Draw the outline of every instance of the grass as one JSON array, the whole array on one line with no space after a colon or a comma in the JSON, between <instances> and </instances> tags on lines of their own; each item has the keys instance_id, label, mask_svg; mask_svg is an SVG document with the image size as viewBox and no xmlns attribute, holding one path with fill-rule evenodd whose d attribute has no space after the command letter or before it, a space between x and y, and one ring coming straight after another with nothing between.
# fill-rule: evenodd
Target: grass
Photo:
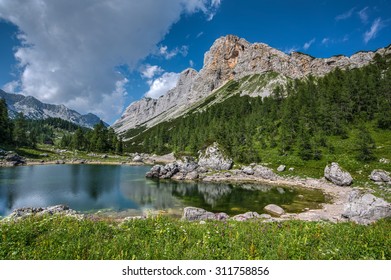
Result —
<instances>
[{"instance_id":1,"label":"grass","mask_svg":"<svg viewBox=\"0 0 391 280\"><path fill-rule=\"evenodd\" d=\"M225 222L208 221L204 224L177 220L163 216L120 223L108 220L104 221L96 221L90 219L80 220L71 217L48 216L44 217L32 217L15 222L0 222L0 259L132 259L290 259L391 259L391 219L383 220L368 226L357 225L352 223L338 223L291 221L280 223L265 223L260 221L238 222L233 221Z\"/></svg>"}]
</instances>

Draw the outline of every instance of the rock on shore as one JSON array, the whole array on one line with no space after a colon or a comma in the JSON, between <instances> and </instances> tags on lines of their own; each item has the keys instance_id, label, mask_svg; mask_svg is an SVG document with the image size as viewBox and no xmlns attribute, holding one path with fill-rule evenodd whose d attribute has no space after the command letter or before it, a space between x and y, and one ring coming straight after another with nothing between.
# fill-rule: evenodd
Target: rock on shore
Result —
<instances>
[{"instance_id":1,"label":"rock on shore","mask_svg":"<svg viewBox=\"0 0 391 280\"><path fill-rule=\"evenodd\" d=\"M353 180L353 179L349 172L345 171L343 171L341 167L337 164L339 163L332 162L330 166L328 164L326 167L324 171L324 176L326 179L339 186L348 186L352 184Z\"/></svg>"}]
</instances>

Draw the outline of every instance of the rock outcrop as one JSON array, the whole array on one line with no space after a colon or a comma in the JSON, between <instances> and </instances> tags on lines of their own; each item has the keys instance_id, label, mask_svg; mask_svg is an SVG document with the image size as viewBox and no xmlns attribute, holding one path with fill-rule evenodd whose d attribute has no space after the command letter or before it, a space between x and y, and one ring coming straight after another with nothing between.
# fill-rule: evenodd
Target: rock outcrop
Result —
<instances>
[{"instance_id":1,"label":"rock outcrop","mask_svg":"<svg viewBox=\"0 0 391 280\"><path fill-rule=\"evenodd\" d=\"M7 219L12 220L16 220L22 218L24 218L35 215L41 216L39 215L51 215L60 214L70 216L77 216L77 212L76 211L69 208L68 206L64 205L54 205L56 206L51 206L43 208L41 207L35 207L19 208L14 210L7 218Z\"/></svg>"},{"instance_id":2,"label":"rock outcrop","mask_svg":"<svg viewBox=\"0 0 391 280\"><path fill-rule=\"evenodd\" d=\"M218 170L227 170L231 169L233 163L232 159L231 159L224 155L224 154L221 150L218 144L216 142L211 145L212 146L207 147L205 151L201 152L200 151L198 165L202 167L207 169Z\"/></svg>"},{"instance_id":3,"label":"rock outcrop","mask_svg":"<svg viewBox=\"0 0 391 280\"><path fill-rule=\"evenodd\" d=\"M349 202L345 205L344 210L342 216L350 220L360 224L368 224L376 221L382 218L391 217L391 204L387 202L380 198L368 193L363 194L357 190L353 190L349 195Z\"/></svg>"},{"instance_id":4,"label":"rock outcrop","mask_svg":"<svg viewBox=\"0 0 391 280\"><path fill-rule=\"evenodd\" d=\"M390 173L386 171L380 169L376 169L372 171L369 177L372 181L382 183L391 183L391 180Z\"/></svg>"},{"instance_id":5,"label":"rock outcrop","mask_svg":"<svg viewBox=\"0 0 391 280\"><path fill-rule=\"evenodd\" d=\"M338 164L338 163L333 162L330 166L328 164L325 168L324 172L324 176L326 179L339 186L348 186L352 184L353 180L353 179L349 172L345 171L344 172Z\"/></svg>"},{"instance_id":6,"label":"rock outcrop","mask_svg":"<svg viewBox=\"0 0 391 280\"><path fill-rule=\"evenodd\" d=\"M201 208L191 207L185 207L184 210L182 219L184 220L193 221L216 220L226 220L230 217L225 213L215 213L209 212Z\"/></svg>"},{"instance_id":7,"label":"rock outcrop","mask_svg":"<svg viewBox=\"0 0 391 280\"><path fill-rule=\"evenodd\" d=\"M203 68L198 72L193 69L187 69L182 72L175 88L171 89L163 96L157 99L144 98L129 105L121 117L112 126L118 134L133 128L150 127L164 121L172 119L182 115L189 111L192 107L202 102L216 90L229 81L238 80L250 75L265 75L269 73L275 73L274 77L263 86L251 91L243 88L242 93L252 96L269 96L276 84L285 84L289 79L302 78L309 75L322 76L337 68L348 69L365 66L371 62L376 53L383 55L391 53L391 47L383 48L373 52L358 52L350 57L340 56L334 56L330 58L315 58L305 54L294 52L287 54L262 43L251 44L247 40L231 35L217 39L205 55Z\"/></svg>"},{"instance_id":8,"label":"rock outcrop","mask_svg":"<svg viewBox=\"0 0 391 280\"><path fill-rule=\"evenodd\" d=\"M264 210L274 216L280 217L281 215L285 214L285 213L284 209L277 205L273 204L270 204L266 206L265 205Z\"/></svg>"}]
</instances>

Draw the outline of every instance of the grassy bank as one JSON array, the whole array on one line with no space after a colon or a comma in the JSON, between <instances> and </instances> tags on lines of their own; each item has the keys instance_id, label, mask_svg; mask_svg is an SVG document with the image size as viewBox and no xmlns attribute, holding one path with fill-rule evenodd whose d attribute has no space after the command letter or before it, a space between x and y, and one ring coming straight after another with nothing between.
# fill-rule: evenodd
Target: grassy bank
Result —
<instances>
[{"instance_id":1,"label":"grassy bank","mask_svg":"<svg viewBox=\"0 0 391 280\"><path fill-rule=\"evenodd\" d=\"M341 223L337 224L295 221L279 223L263 223L259 221L245 222L207 222L203 224L181 221L166 217L150 218L146 220L127 221L121 224L111 221L78 220L68 217L51 216L30 218L16 222L0 222L0 259L387 259L391 259L391 219L383 220L369 226L358 225L351 223Z\"/></svg>"}]
</instances>

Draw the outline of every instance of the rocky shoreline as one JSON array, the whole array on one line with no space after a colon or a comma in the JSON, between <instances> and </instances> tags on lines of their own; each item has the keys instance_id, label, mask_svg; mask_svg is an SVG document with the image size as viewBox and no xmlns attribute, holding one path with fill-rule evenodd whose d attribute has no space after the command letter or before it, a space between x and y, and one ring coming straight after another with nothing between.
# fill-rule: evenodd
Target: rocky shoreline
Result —
<instances>
[{"instance_id":1,"label":"rocky shoreline","mask_svg":"<svg viewBox=\"0 0 391 280\"><path fill-rule=\"evenodd\" d=\"M306 209L301 213L275 213L271 215L259 214L255 212L244 213L230 218L226 213L210 213L203 209L188 207L184 209L183 219L190 220L206 220L211 219L220 220L231 219L241 221L252 219L261 219L268 221L300 220L309 221L324 221L339 222L352 221L362 224L369 224L379 219L391 216L391 204L373 195L370 190L357 187L353 188L349 186L353 180L350 174L342 169L336 162L325 168L325 177L320 179L278 176L272 169L265 166L254 164L236 169L230 169L233 163L231 159L225 157L219 149L218 144L214 144L207 148L205 152L201 153L197 162L192 157L184 157L180 160L176 160L173 154L162 156L152 156L134 153L128 162L109 162L77 159L70 161L61 160L41 162L28 161L13 153L6 155L9 160L5 159L6 166L46 164L116 164L139 165L151 165L158 162L166 165L154 165L146 175L147 178L193 181L212 182L265 184L275 186L289 186L320 190L326 195L331 198L329 203L323 203L321 209ZM9 216L14 217L26 216L19 213L34 214L52 212L51 207L35 209L17 209ZM374 170L369 177L374 181L389 184L391 180L388 172L381 170ZM57 210L53 213L61 213L68 210L67 214L80 216L81 214L74 213L68 207L65 211L62 207L54 206ZM285 170L285 166L281 166L276 170L281 172ZM145 216L124 218L126 219L145 218ZM199 213L194 216L204 218L197 218L188 213Z\"/></svg>"}]
</instances>

